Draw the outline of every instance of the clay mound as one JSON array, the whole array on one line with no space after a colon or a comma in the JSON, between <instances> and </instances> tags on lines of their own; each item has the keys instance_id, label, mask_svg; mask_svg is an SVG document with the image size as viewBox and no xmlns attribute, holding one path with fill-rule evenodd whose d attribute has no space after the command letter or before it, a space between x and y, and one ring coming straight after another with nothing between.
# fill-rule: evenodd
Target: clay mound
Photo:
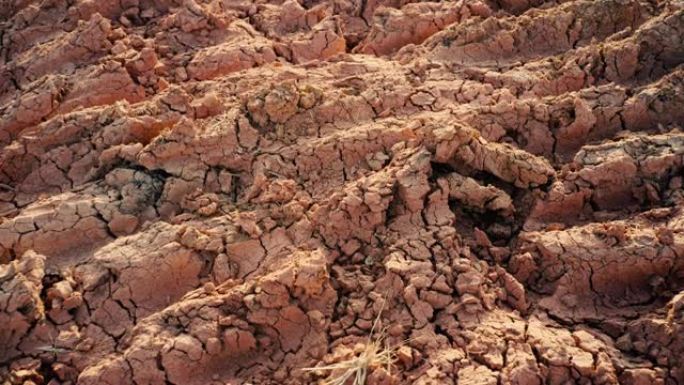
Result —
<instances>
[{"instance_id":1,"label":"clay mound","mask_svg":"<svg viewBox=\"0 0 684 385\"><path fill-rule=\"evenodd\" d=\"M469 1L351 0L200 0L42 1L9 0L0 5L0 384L146 385L313 384L325 382L328 372L302 369L335 364L361 355L372 334L380 331L394 353L390 366L370 365L366 384L534 385L539 384L684 385L684 79L684 3L672 0Z\"/></svg>"}]
</instances>

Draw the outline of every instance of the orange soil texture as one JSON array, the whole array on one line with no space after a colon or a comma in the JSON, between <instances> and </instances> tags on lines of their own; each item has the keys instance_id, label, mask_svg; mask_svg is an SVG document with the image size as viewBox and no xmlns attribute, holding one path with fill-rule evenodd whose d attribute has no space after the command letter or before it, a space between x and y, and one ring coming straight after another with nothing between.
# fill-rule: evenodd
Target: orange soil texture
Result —
<instances>
[{"instance_id":1,"label":"orange soil texture","mask_svg":"<svg viewBox=\"0 0 684 385\"><path fill-rule=\"evenodd\" d=\"M684 132L684 2L672 0L459 0L453 1L363 0L7 0L0 9L0 384L157 385L318 384L328 373L300 369L341 362L359 355L377 318L397 356L390 368L371 366L366 385L416 384L505 385L573 384L684 385Z\"/></svg>"}]
</instances>

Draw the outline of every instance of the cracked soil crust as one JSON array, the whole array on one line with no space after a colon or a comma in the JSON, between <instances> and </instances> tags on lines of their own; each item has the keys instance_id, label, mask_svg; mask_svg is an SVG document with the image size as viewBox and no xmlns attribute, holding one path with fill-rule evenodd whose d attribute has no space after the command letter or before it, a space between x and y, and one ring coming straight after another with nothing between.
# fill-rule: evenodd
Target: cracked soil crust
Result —
<instances>
[{"instance_id":1,"label":"cracked soil crust","mask_svg":"<svg viewBox=\"0 0 684 385\"><path fill-rule=\"evenodd\" d=\"M571 384L684 385L684 70L684 3L680 0L6 0L0 2L0 385L160 385L319 384L327 373L300 369L338 363L360 354L376 320L396 354L390 367L369 367L367 385L512 385Z\"/></svg>"}]
</instances>

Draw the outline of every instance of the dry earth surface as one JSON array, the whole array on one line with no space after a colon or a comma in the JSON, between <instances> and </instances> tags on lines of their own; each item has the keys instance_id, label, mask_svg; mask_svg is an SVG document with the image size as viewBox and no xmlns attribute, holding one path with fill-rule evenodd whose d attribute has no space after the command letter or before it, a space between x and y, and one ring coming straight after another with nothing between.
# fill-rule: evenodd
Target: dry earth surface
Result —
<instances>
[{"instance_id":1,"label":"dry earth surface","mask_svg":"<svg viewBox=\"0 0 684 385\"><path fill-rule=\"evenodd\" d=\"M684 131L684 3L680 0L458 0L454 1L352 0L2 0L0 8L0 384L159 385L317 384L326 380L327 372L301 368L339 363L360 353L376 318L395 354L391 367L370 366L367 385L417 384L504 385L577 384L684 385Z\"/></svg>"}]
</instances>

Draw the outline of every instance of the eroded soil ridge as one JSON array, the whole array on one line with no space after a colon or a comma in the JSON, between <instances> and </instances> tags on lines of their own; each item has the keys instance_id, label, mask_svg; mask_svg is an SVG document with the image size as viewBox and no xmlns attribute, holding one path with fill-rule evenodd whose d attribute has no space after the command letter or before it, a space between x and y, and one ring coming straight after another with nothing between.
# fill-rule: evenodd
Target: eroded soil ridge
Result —
<instances>
[{"instance_id":1,"label":"eroded soil ridge","mask_svg":"<svg viewBox=\"0 0 684 385\"><path fill-rule=\"evenodd\" d=\"M327 373L300 369L347 360L362 351L376 319L397 351L392 367L372 367L366 384L542 385L567 384L684 385L684 104L684 2L672 0L467 0L445 1L375 0L12 0L0 2L0 384L140 385L317 384Z\"/></svg>"}]
</instances>

